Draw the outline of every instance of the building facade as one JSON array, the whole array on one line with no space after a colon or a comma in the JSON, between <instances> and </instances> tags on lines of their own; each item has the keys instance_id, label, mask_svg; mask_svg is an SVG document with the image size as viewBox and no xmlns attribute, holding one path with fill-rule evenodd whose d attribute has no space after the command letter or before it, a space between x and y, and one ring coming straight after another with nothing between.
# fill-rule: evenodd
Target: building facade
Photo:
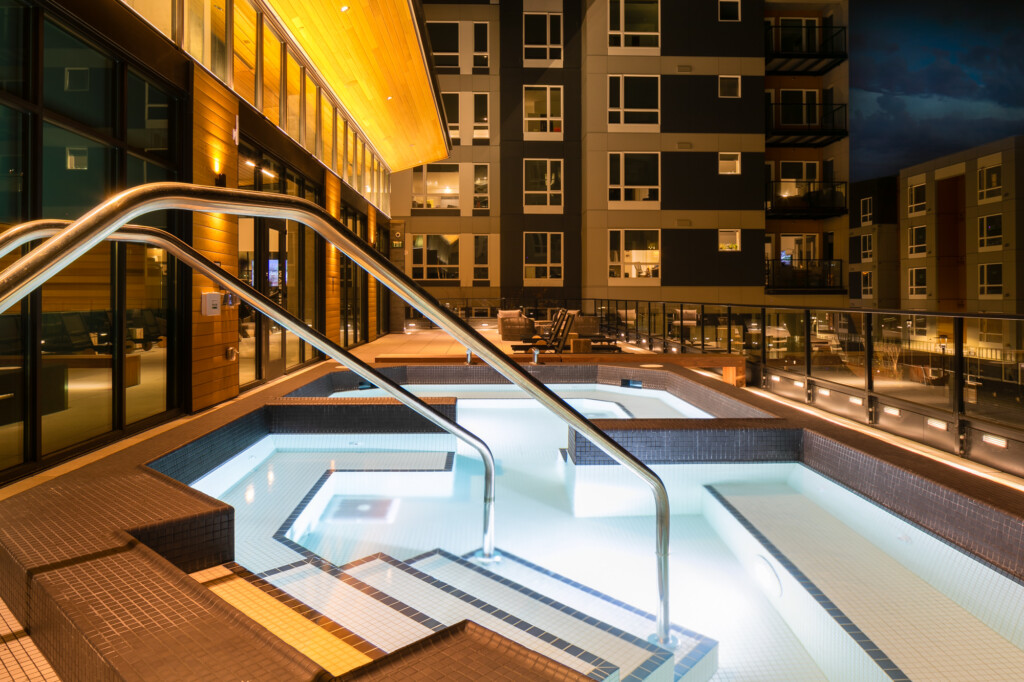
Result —
<instances>
[{"instance_id":1,"label":"building facade","mask_svg":"<svg viewBox=\"0 0 1024 682\"><path fill-rule=\"evenodd\" d=\"M849 268L848 279L849 301L851 307L894 309L900 305L900 236L897 195L898 177L891 176L851 183L849 195L852 209L849 218Z\"/></svg>"}]
</instances>

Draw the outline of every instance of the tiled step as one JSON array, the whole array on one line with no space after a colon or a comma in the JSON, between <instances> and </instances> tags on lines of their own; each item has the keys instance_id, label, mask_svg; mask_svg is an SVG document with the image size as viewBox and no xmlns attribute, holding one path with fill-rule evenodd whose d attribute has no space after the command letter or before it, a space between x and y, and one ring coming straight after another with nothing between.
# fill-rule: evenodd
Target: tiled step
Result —
<instances>
[{"instance_id":1,"label":"tiled step","mask_svg":"<svg viewBox=\"0 0 1024 682\"><path fill-rule=\"evenodd\" d=\"M666 679L672 665L672 678L688 682L707 681L717 670L717 641L677 626L672 626L672 634L678 643L671 661L661 648L648 643L647 638L656 631L655 617L507 552L502 552L502 561L482 567L441 550L435 550L410 560L409 564L436 579L507 610L527 608L529 615L522 615L536 625L554 633L575 632L573 642L597 652L619 666L624 680Z\"/></svg>"}]
</instances>

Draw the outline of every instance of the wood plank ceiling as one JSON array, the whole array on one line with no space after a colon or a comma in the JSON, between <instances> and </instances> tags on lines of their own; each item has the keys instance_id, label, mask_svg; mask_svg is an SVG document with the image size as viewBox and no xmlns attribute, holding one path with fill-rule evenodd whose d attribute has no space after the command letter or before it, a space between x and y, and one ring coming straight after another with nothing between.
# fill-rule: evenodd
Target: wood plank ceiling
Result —
<instances>
[{"instance_id":1,"label":"wood plank ceiling","mask_svg":"<svg viewBox=\"0 0 1024 682\"><path fill-rule=\"evenodd\" d=\"M297 41L393 172L445 158L449 152L441 118L435 100L432 82L427 70L416 22L408 0L266 0L280 21Z\"/></svg>"}]
</instances>

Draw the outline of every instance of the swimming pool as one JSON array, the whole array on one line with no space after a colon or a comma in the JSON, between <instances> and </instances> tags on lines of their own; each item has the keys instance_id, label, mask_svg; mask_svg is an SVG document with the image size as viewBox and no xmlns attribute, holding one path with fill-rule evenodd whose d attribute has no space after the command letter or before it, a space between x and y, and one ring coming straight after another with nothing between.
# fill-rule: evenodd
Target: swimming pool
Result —
<instances>
[{"instance_id":1,"label":"swimming pool","mask_svg":"<svg viewBox=\"0 0 1024 682\"><path fill-rule=\"evenodd\" d=\"M654 466L672 493L672 615L675 623L717 641L718 680L894 679L893 669L913 679L1008 679L1024 665L1019 649L1024 629L1020 585L798 464L782 462L767 464L699 464ZM351 584L342 599L339 575L376 589L398 589L409 606L420 613L455 608L418 594L408 571L373 556L380 553L411 563L417 571L455 581L481 578L452 559L478 548L482 467L475 456L462 453L450 436L439 434L362 434L347 436L270 435L194 485L236 508L237 562L336 620L363 624L385 651L423 633L412 625L379 633L380 605L364 598L354 610ZM622 617L612 601L595 601L562 578L584 585L617 601L650 611L655 603L649 494L618 467L575 467L558 456L566 427L526 400L504 405L460 400L457 420L490 444L498 461L497 546L511 558L492 568L495 573L581 611L605 608L609 622ZM570 485L581 469L600 470L608 479L588 505L588 517L579 518ZM641 619L630 624L638 637L654 627ZM865 639L884 657L866 653ZM626 510L611 498L630 499Z\"/></svg>"}]
</instances>

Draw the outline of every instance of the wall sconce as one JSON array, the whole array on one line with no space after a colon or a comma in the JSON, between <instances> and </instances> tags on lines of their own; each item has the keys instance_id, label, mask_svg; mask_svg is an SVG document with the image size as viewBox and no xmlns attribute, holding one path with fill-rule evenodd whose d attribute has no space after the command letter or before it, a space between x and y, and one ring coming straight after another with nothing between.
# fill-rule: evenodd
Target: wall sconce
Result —
<instances>
[{"instance_id":1,"label":"wall sconce","mask_svg":"<svg viewBox=\"0 0 1024 682\"><path fill-rule=\"evenodd\" d=\"M214 182L216 187L227 187L227 182L226 173L220 173L215 176Z\"/></svg>"}]
</instances>

